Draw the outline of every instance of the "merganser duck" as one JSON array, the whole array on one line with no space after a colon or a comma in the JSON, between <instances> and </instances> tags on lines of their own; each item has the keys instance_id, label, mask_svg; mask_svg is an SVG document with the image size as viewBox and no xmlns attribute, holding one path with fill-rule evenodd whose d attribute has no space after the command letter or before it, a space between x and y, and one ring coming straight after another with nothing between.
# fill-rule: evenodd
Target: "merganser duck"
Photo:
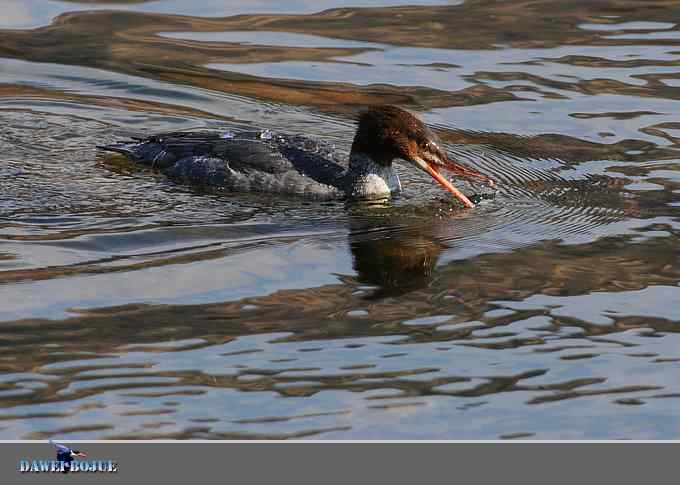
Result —
<instances>
[{"instance_id":1,"label":"merganser duck","mask_svg":"<svg viewBox=\"0 0 680 485\"><path fill-rule=\"evenodd\" d=\"M422 122L409 112L394 106L381 105L369 108L360 115L348 162L343 161L332 145L300 136L275 133L268 130L252 132L172 132L99 147L101 149L121 153L137 162L158 168L172 178L185 180L192 183L219 187L231 191L253 191L307 195L319 198L383 198L401 191L401 183L393 165L393 160L400 159L409 162L425 172L467 207L474 207L474 203L439 172L444 169L462 178L494 186L494 182L488 177L449 158L436 135Z\"/></svg>"}]
</instances>

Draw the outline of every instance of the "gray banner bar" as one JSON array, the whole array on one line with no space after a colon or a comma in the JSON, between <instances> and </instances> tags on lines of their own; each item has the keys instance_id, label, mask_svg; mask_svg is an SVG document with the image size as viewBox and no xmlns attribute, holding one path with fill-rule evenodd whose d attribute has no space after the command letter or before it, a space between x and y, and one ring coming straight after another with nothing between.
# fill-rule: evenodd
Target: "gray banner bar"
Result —
<instances>
[{"instance_id":1,"label":"gray banner bar","mask_svg":"<svg viewBox=\"0 0 680 485\"><path fill-rule=\"evenodd\" d=\"M506 443L271 443L65 443L88 454L86 460L116 461L119 467L117 474L72 473L68 475L45 473L19 473L19 460L51 460L55 458L54 447L47 443L0 443L0 484L42 483L67 480L82 483L141 483L194 485L217 482L228 484L263 483L325 484L330 483L419 483L551 483L654 483L661 479L672 480L680 447L679 443Z\"/></svg>"}]
</instances>

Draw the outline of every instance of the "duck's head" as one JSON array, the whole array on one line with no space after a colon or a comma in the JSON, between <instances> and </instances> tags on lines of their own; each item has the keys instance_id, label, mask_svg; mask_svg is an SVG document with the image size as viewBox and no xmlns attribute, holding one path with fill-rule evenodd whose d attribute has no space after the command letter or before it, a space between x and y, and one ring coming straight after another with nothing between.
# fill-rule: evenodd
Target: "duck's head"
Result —
<instances>
[{"instance_id":1,"label":"duck's head","mask_svg":"<svg viewBox=\"0 0 680 485\"><path fill-rule=\"evenodd\" d=\"M409 112L394 106L381 105L369 108L359 116L357 132L352 147L352 152L366 155L376 163L390 166L394 159L401 159L409 162L425 172L468 207L474 207L473 203L440 174L440 169L445 169L461 178L480 181L493 186L494 182L488 177L457 162L452 161L443 149L437 136L421 121Z\"/></svg>"}]
</instances>

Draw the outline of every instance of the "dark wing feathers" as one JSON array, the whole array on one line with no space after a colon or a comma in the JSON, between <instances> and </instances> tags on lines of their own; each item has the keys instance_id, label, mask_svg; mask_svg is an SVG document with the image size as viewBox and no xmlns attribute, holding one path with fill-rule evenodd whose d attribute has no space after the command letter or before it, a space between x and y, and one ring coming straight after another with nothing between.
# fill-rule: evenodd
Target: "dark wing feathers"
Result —
<instances>
[{"instance_id":1,"label":"dark wing feathers","mask_svg":"<svg viewBox=\"0 0 680 485\"><path fill-rule=\"evenodd\" d=\"M338 153L332 145L300 136L288 136L259 131L255 132L222 133L218 132L179 132L159 134L148 138L98 147L105 150L121 153L138 162L161 170L169 176L194 183L221 186L232 189L265 190L284 192L315 192L320 195L337 193L331 188L336 185L345 170L346 164L339 162Z\"/></svg>"},{"instance_id":2,"label":"dark wing feathers","mask_svg":"<svg viewBox=\"0 0 680 485\"><path fill-rule=\"evenodd\" d=\"M292 169L291 162L284 157L277 143L261 140L233 138L235 139L223 140L215 144L210 155L227 161L232 169L237 171L246 172L254 170L274 174L282 173Z\"/></svg>"},{"instance_id":3,"label":"dark wing feathers","mask_svg":"<svg viewBox=\"0 0 680 485\"><path fill-rule=\"evenodd\" d=\"M228 138L224 138L217 132L178 132L152 136L142 140L133 138L134 142L100 146L99 148L124 154L143 164L162 169L166 168L180 160L192 157L209 157L220 158L226 162L235 170L246 172L256 170L274 174L284 172L293 168L290 162L282 155L279 145L276 141L264 140L259 137L260 132L254 133L241 133Z\"/></svg>"}]
</instances>

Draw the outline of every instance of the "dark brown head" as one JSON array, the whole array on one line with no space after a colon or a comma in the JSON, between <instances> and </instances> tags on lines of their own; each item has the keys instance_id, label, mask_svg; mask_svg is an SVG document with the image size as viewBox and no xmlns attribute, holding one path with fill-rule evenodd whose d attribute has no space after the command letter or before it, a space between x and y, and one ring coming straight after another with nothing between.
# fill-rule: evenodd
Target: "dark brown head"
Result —
<instances>
[{"instance_id":1,"label":"dark brown head","mask_svg":"<svg viewBox=\"0 0 680 485\"><path fill-rule=\"evenodd\" d=\"M429 174L439 183L463 202L467 207L473 207L472 203L445 178L439 172L440 167L446 169L462 178L478 180L493 185L489 178L463 165L449 159L438 138L428 127L412 114L398 107L383 105L369 108L359 116L357 132L352 147L352 152L367 155L375 162L384 165L390 165L394 159L401 159L410 162Z\"/></svg>"},{"instance_id":2,"label":"dark brown head","mask_svg":"<svg viewBox=\"0 0 680 485\"><path fill-rule=\"evenodd\" d=\"M412 153L420 152L420 147L425 148L429 142L436 142L436 136L419 120L409 112L394 106L383 105L371 107L359 115L357 132L351 150L368 155L375 162L388 165L396 158L409 159Z\"/></svg>"}]
</instances>

